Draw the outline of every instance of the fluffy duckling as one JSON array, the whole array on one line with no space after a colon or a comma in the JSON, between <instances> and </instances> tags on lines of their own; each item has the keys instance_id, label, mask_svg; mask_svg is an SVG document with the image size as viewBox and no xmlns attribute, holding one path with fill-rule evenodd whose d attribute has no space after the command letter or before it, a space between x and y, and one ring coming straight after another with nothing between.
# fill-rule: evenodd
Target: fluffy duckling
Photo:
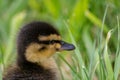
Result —
<instances>
[{"instance_id":1,"label":"fluffy duckling","mask_svg":"<svg viewBox=\"0 0 120 80\"><path fill-rule=\"evenodd\" d=\"M5 74L3 78L3 80L59 80L58 76L57 67L53 58L51 56L55 54L55 52L65 50L71 50L75 49L74 45L67 43L61 40L61 37L57 30L54 27L47 23L43 22L34 22L30 23L21 28L21 29L18 35L17 40L17 57L16 64L8 70Z\"/></svg>"}]
</instances>

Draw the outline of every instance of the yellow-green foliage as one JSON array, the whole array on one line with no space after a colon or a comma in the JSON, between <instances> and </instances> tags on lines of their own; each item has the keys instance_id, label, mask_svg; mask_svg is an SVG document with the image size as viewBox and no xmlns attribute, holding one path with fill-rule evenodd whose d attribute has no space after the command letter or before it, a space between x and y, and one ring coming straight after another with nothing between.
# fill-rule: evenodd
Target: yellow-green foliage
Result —
<instances>
[{"instance_id":1,"label":"yellow-green foliage","mask_svg":"<svg viewBox=\"0 0 120 80\"><path fill-rule=\"evenodd\" d=\"M15 44L17 33L20 27L27 23L31 21L37 20L44 21L48 22L54 25L59 29L61 34L63 38L64 39L75 44L76 48L77 49L73 52L67 54L67 52L63 52L63 54L59 54L58 57L59 55L57 62L58 63L60 72L61 72L62 80L70 80L68 79L75 80L117 80L119 75L120 75L119 70L120 72L120 46L119 48L120 42L120 32L119 28L120 16L120 1L118 0L0 0L0 79L2 80L2 73L4 69L4 67L11 63L15 58L16 49ZM67 72L65 72L66 67L67 65Z\"/></svg>"}]
</instances>

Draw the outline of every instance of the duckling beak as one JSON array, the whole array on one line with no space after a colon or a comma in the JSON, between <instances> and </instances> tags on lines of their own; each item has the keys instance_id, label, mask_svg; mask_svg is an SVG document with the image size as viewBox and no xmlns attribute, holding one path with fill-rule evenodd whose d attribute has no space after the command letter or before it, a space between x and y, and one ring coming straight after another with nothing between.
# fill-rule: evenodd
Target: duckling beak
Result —
<instances>
[{"instance_id":1,"label":"duckling beak","mask_svg":"<svg viewBox=\"0 0 120 80\"><path fill-rule=\"evenodd\" d=\"M66 43L68 42L61 41L61 46L60 50L67 50L68 51L76 49L74 48L76 47L72 44Z\"/></svg>"}]
</instances>

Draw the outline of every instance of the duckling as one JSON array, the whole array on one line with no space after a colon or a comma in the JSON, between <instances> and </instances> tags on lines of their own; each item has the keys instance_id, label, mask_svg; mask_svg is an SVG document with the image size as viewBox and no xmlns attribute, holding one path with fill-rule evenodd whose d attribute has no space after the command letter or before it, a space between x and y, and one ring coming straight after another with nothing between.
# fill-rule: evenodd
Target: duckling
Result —
<instances>
[{"instance_id":1,"label":"duckling","mask_svg":"<svg viewBox=\"0 0 120 80\"><path fill-rule=\"evenodd\" d=\"M26 25L21 28L18 34L17 41L17 56L15 65L14 65L8 69L3 78L3 80L59 80L57 68L56 64L53 57L52 57L57 51L70 50L74 50L75 48L76 47L72 44L70 44L61 40L61 37L58 31L51 25L45 22L42 22L38 21L36 22L32 22Z\"/></svg>"}]
</instances>

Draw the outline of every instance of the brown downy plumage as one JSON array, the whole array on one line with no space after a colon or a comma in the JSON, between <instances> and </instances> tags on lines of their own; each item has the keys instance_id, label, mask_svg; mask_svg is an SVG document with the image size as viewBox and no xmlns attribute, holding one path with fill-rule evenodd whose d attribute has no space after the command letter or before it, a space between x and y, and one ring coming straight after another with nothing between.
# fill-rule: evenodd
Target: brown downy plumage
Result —
<instances>
[{"instance_id":1,"label":"brown downy plumage","mask_svg":"<svg viewBox=\"0 0 120 80\"><path fill-rule=\"evenodd\" d=\"M3 76L3 80L59 80L57 69L57 67L52 56L53 54L54 56L55 52L65 50L71 50L75 49L74 45L66 43L67 42L62 41L60 35L56 29L47 23L43 22L33 22L29 24L28 24L21 28L21 29L18 35L17 42L17 57L16 64L5 72L5 75Z\"/></svg>"}]
</instances>

